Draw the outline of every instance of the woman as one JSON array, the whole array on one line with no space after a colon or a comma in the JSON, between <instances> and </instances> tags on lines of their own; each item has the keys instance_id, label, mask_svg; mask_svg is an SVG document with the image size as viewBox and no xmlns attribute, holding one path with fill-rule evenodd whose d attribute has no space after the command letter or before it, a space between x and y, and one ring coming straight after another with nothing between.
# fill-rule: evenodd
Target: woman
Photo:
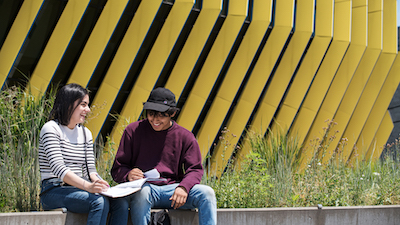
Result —
<instances>
[{"instance_id":1,"label":"woman","mask_svg":"<svg viewBox=\"0 0 400 225\"><path fill-rule=\"evenodd\" d=\"M78 84L68 84L60 89L56 96L53 108L50 113L49 120L42 128L40 133L39 150L39 160L42 184L41 199L42 207L46 210L58 208L65 208L69 211L79 213L88 213L88 217L87 224L106 224L109 210L109 202L107 198L101 195L95 194L107 190L109 186L107 182L101 179L96 170L94 161L92 133L82 125L88 112L90 112L88 91Z\"/></svg>"}]
</instances>

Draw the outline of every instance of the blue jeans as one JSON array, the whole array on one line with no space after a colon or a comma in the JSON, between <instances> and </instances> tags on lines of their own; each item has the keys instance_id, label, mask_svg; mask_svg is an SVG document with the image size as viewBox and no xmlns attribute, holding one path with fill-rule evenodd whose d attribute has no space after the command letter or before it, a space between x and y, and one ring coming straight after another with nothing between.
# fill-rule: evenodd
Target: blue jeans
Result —
<instances>
[{"instance_id":1,"label":"blue jeans","mask_svg":"<svg viewBox=\"0 0 400 225\"><path fill-rule=\"evenodd\" d=\"M45 192L41 196L41 202L44 210L47 210L59 208L66 208L68 211L76 213L88 213L87 224L93 225L106 224L109 210L109 203L108 198L103 196L90 193L77 188L73 186L57 186ZM42 184L42 189L48 185L50 181L45 180Z\"/></svg>"},{"instance_id":2,"label":"blue jeans","mask_svg":"<svg viewBox=\"0 0 400 225\"><path fill-rule=\"evenodd\" d=\"M110 225L123 224L123 225L127 224L129 211L129 207L132 223L135 225L147 225L150 219L151 208L162 208L171 209L171 200L168 199L173 195L176 187L180 184L174 184L159 186L147 183L143 185L141 190L127 197L110 199L110 208L111 214L110 221ZM210 187L205 185L197 184L190 191L186 203L178 209L192 209L197 208L199 213L199 225L214 225L217 223L216 200L214 190Z\"/></svg>"}]
</instances>

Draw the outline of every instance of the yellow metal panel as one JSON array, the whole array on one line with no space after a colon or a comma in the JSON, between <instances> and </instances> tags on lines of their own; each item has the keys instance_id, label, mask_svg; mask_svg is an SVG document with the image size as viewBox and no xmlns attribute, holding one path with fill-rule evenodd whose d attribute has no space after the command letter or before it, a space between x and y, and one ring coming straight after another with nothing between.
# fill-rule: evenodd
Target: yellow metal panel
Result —
<instances>
[{"instance_id":1,"label":"yellow metal panel","mask_svg":"<svg viewBox=\"0 0 400 225\"><path fill-rule=\"evenodd\" d=\"M368 41L368 47L371 47L375 49L382 49L382 45L383 41L382 36L383 24L383 3L384 2L380 1L369 0L368 11ZM373 2L377 7L377 3L381 3L379 5L380 7L371 8L371 2ZM376 30L376 34L372 33ZM379 29L380 32L378 32L378 27Z\"/></svg>"},{"instance_id":2,"label":"yellow metal panel","mask_svg":"<svg viewBox=\"0 0 400 225\"><path fill-rule=\"evenodd\" d=\"M230 138L230 141L233 145L237 143L238 139L244 130L248 120L251 115L255 105L260 96L276 62L293 27L294 7L294 0L283 0L281 1L276 1L275 14L276 17L275 24L255 66L245 87L241 96L228 121L226 126L232 133L238 136ZM220 142L215 148L211 158L212 162L212 173L220 173L226 165L225 159L221 156L231 156L235 145L227 146Z\"/></svg>"},{"instance_id":3,"label":"yellow metal panel","mask_svg":"<svg viewBox=\"0 0 400 225\"><path fill-rule=\"evenodd\" d=\"M0 50L0 86L3 86L6 79L12 67L27 36L42 4L44 0L25 0L22 5L4 42L2 47Z\"/></svg>"},{"instance_id":4,"label":"yellow metal panel","mask_svg":"<svg viewBox=\"0 0 400 225\"><path fill-rule=\"evenodd\" d=\"M318 1L318 7L316 7L315 31L315 35L301 64L293 80L280 109L277 114L271 128L273 130L279 129L281 127L285 129L290 127L313 79L326 52L333 35L333 0L328 1Z\"/></svg>"},{"instance_id":5,"label":"yellow metal panel","mask_svg":"<svg viewBox=\"0 0 400 225\"><path fill-rule=\"evenodd\" d=\"M396 5L394 0L389 1L384 1L383 16L383 49L368 81L360 99L350 120L347 127L343 133L342 138L348 138L347 146L345 146L341 155L342 159L346 161L349 157L355 144L357 141L364 125L370 113L387 76L397 53L397 47L391 43L396 41L397 37L387 38L386 35L393 35L392 30L396 28L396 21L392 19L391 14L396 13ZM385 41L389 39L389 43ZM376 131L368 131L372 133Z\"/></svg>"},{"instance_id":6,"label":"yellow metal panel","mask_svg":"<svg viewBox=\"0 0 400 225\"><path fill-rule=\"evenodd\" d=\"M383 29L384 29L383 42L383 50L384 52L397 53L398 47L398 36L397 21L396 17L397 13L397 1L395 0L385 0L384 3L384 21L385 23Z\"/></svg>"},{"instance_id":7,"label":"yellow metal panel","mask_svg":"<svg viewBox=\"0 0 400 225\"><path fill-rule=\"evenodd\" d=\"M369 0L368 3L369 12L379 11L383 10L383 1L381 0Z\"/></svg>"},{"instance_id":8,"label":"yellow metal panel","mask_svg":"<svg viewBox=\"0 0 400 225\"><path fill-rule=\"evenodd\" d=\"M123 12L129 0L121 0L119 1L107 1L107 2L88 40L70 77L67 83L77 83L86 86L90 79L100 59Z\"/></svg>"},{"instance_id":9,"label":"yellow metal panel","mask_svg":"<svg viewBox=\"0 0 400 225\"><path fill-rule=\"evenodd\" d=\"M360 7L364 7L365 5L365 1L367 0L352 0L352 8ZM368 3L368 0L367 1Z\"/></svg>"},{"instance_id":10,"label":"yellow metal panel","mask_svg":"<svg viewBox=\"0 0 400 225\"><path fill-rule=\"evenodd\" d=\"M110 95L116 95L117 91L119 90L115 88L115 87L103 82L101 86L101 91L97 92L92 105L92 111L96 116L87 119L87 124L86 125L92 132L94 134L93 137L96 138L103 125L103 121L99 121L99 117L104 118L104 121L107 115L108 111L111 106L113 102L113 99L109 99Z\"/></svg>"},{"instance_id":11,"label":"yellow metal panel","mask_svg":"<svg viewBox=\"0 0 400 225\"><path fill-rule=\"evenodd\" d=\"M222 0L203 0L201 10L198 16L178 58L173 68L165 86L165 87L169 89L176 95L176 99L178 100L187 81L196 63L218 17L221 12L222 8Z\"/></svg>"},{"instance_id":12,"label":"yellow metal panel","mask_svg":"<svg viewBox=\"0 0 400 225\"><path fill-rule=\"evenodd\" d=\"M200 114L214 84L219 75L222 68L244 22L247 15L247 10L248 0L239 0L237 1L229 1L228 14L211 49L194 85L180 113L177 123L189 130L192 130L199 115Z\"/></svg>"},{"instance_id":13,"label":"yellow metal panel","mask_svg":"<svg viewBox=\"0 0 400 225\"><path fill-rule=\"evenodd\" d=\"M173 47L194 4L195 0L176 0L159 34L155 43L152 48L150 53L128 97L120 114L122 118L135 118L134 120L138 119L142 110L143 104L147 99L156 82L163 67L168 58ZM123 124L117 121L111 134L112 139L118 143L122 135L120 132L115 132L116 129L119 130L123 128Z\"/></svg>"},{"instance_id":14,"label":"yellow metal panel","mask_svg":"<svg viewBox=\"0 0 400 225\"><path fill-rule=\"evenodd\" d=\"M364 89L381 52L382 38L382 10L378 11L368 11L368 45L362 59L361 60L342 101L333 119L337 123L334 127L327 135L327 137L331 137L337 135L326 149L324 161L325 162L330 159L341 140L341 137L352 115ZM336 129L339 133L336 135Z\"/></svg>"},{"instance_id":15,"label":"yellow metal panel","mask_svg":"<svg viewBox=\"0 0 400 225\"><path fill-rule=\"evenodd\" d=\"M338 68L349 45L350 39L350 34L346 29L350 26L351 16L351 2L347 1L337 2L335 0L334 21L334 36L331 44L308 92L291 128L292 132L296 132L300 143L304 141L318 111L326 95ZM303 162L306 162L313 154L313 151L307 151L305 147L302 152Z\"/></svg>"},{"instance_id":16,"label":"yellow metal panel","mask_svg":"<svg viewBox=\"0 0 400 225\"><path fill-rule=\"evenodd\" d=\"M350 160L354 162L355 159L362 160L370 146L372 142L375 135L377 135L377 131L382 120L387 112L387 109L398 86L400 81L400 75L399 77L400 67L400 57L396 57L396 59L391 69L379 94L364 126L358 139L356 143L356 147L353 152ZM391 127L389 131L380 131L382 132L391 132ZM387 136L385 140L387 142Z\"/></svg>"},{"instance_id":17,"label":"yellow metal panel","mask_svg":"<svg viewBox=\"0 0 400 225\"><path fill-rule=\"evenodd\" d=\"M28 88L31 88L33 94L38 94L46 90L50 82L69 43L88 5L89 0L70 0L65 7L61 16L46 46L30 79Z\"/></svg>"},{"instance_id":18,"label":"yellow metal panel","mask_svg":"<svg viewBox=\"0 0 400 225\"><path fill-rule=\"evenodd\" d=\"M162 1L160 0L147 0L141 2L122 41L106 75L93 101L92 105L103 105L103 108L100 113L87 124L87 127L92 131L93 137L97 137L105 121L122 84L126 77L139 49L158 10Z\"/></svg>"},{"instance_id":19,"label":"yellow metal panel","mask_svg":"<svg viewBox=\"0 0 400 225\"><path fill-rule=\"evenodd\" d=\"M340 65L318 112L305 139L304 143L313 143L317 138L322 145L326 130L322 130L326 125L326 120L331 121L333 118L340 104L344 98L345 91L353 92L352 88L347 89L353 77L366 48L367 44L367 1L365 0L363 6L359 6L355 8L352 8L351 21L352 28L351 35L351 42ZM307 156L303 158L303 167L313 154L313 152L309 152L302 155ZM333 152L326 152L322 154L328 159L329 159ZM344 130L338 130L342 132ZM326 137L330 139L330 136Z\"/></svg>"},{"instance_id":20,"label":"yellow metal panel","mask_svg":"<svg viewBox=\"0 0 400 225\"><path fill-rule=\"evenodd\" d=\"M365 154L365 159L375 161L379 159L382 153L383 149L386 144L389 137L394 127L389 111L386 111L386 112L382 121L370 146L366 155Z\"/></svg>"},{"instance_id":21,"label":"yellow metal panel","mask_svg":"<svg viewBox=\"0 0 400 225\"><path fill-rule=\"evenodd\" d=\"M217 135L225 117L244 78L266 32L271 21L272 0L255 0L253 3L253 11L252 18L247 31L231 64L227 72L219 90L214 99L207 115L202 124L197 136L203 158L205 158Z\"/></svg>"},{"instance_id":22,"label":"yellow metal panel","mask_svg":"<svg viewBox=\"0 0 400 225\"><path fill-rule=\"evenodd\" d=\"M272 80L250 125L250 128L258 133L266 133L266 128L270 123L279 105L289 83L292 77L293 76L313 32L314 16L314 0L308 1L301 1L297 3L296 14L296 26L295 31L290 41ZM240 153L241 157L248 154L250 150L250 146L246 137L244 140L244 144Z\"/></svg>"}]
</instances>

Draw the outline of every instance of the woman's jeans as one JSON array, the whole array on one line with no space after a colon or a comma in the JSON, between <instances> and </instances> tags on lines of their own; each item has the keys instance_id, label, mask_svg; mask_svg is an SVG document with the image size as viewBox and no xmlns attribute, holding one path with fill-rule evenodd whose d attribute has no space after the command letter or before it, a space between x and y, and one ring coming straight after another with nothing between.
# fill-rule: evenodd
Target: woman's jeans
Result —
<instances>
[{"instance_id":1,"label":"woman's jeans","mask_svg":"<svg viewBox=\"0 0 400 225\"><path fill-rule=\"evenodd\" d=\"M109 203L108 198L101 195L93 194L82 190L73 186L63 186L55 184L55 188L49 188L47 187L52 186L57 178L47 180L42 181L42 187L41 202L44 210L48 210L58 208L66 208L68 211L76 213L88 213L88 217L87 224L100 225L98 224L106 225L109 209Z\"/></svg>"},{"instance_id":2,"label":"woman's jeans","mask_svg":"<svg viewBox=\"0 0 400 225\"><path fill-rule=\"evenodd\" d=\"M151 208L160 208L171 209L171 202L170 198L179 184L175 184L159 186L147 183L143 185L141 190L127 197L110 199L110 213L111 211L110 225L123 224L123 225L127 224L129 211L129 207L132 223L135 225L147 225L150 219ZM199 213L199 225L213 225L217 223L216 206L216 200L214 190L210 187L205 185L197 184L190 191L186 203L178 209L192 209L197 208Z\"/></svg>"}]
</instances>

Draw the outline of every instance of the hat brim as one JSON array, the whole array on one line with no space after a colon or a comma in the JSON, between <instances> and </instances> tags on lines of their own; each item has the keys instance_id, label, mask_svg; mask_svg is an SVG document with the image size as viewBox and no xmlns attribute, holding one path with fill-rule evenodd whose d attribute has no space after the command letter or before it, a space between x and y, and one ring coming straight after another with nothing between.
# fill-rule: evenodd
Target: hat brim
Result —
<instances>
[{"instance_id":1,"label":"hat brim","mask_svg":"<svg viewBox=\"0 0 400 225\"><path fill-rule=\"evenodd\" d=\"M163 112L167 111L170 107L170 106L157 103L149 102L145 102L143 106L143 109L148 110L152 110L156 111Z\"/></svg>"}]
</instances>

